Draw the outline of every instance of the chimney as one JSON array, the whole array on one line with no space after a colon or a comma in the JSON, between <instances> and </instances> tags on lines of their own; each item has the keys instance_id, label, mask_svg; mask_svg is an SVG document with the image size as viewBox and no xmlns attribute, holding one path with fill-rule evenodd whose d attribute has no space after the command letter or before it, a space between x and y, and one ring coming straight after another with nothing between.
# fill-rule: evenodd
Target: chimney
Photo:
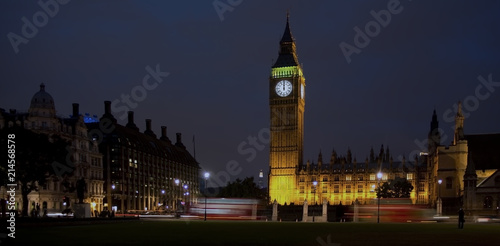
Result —
<instances>
[{"instance_id":1,"label":"chimney","mask_svg":"<svg viewBox=\"0 0 500 246\"><path fill-rule=\"evenodd\" d=\"M105 103L105 113L106 115L111 114L111 101L107 101L103 102Z\"/></svg>"},{"instance_id":2,"label":"chimney","mask_svg":"<svg viewBox=\"0 0 500 246\"><path fill-rule=\"evenodd\" d=\"M116 124L117 122L117 121L111 113L111 101L106 101L104 102L105 106L105 112L103 116L102 116L100 120L107 119L111 120L111 122Z\"/></svg>"},{"instance_id":3,"label":"chimney","mask_svg":"<svg viewBox=\"0 0 500 246\"><path fill-rule=\"evenodd\" d=\"M185 149L185 147L182 142L182 134L180 133L176 133L176 141L175 145L177 146Z\"/></svg>"},{"instance_id":4,"label":"chimney","mask_svg":"<svg viewBox=\"0 0 500 246\"><path fill-rule=\"evenodd\" d=\"M161 137L164 138L168 136L166 136L167 134L166 132L167 128L166 126L161 126Z\"/></svg>"},{"instance_id":5,"label":"chimney","mask_svg":"<svg viewBox=\"0 0 500 246\"><path fill-rule=\"evenodd\" d=\"M182 134L180 133L176 133L176 144L182 144Z\"/></svg>"},{"instance_id":6,"label":"chimney","mask_svg":"<svg viewBox=\"0 0 500 246\"><path fill-rule=\"evenodd\" d=\"M72 105L73 109L73 113L72 117L75 118L79 117L79 104L77 103L73 103Z\"/></svg>"},{"instance_id":7,"label":"chimney","mask_svg":"<svg viewBox=\"0 0 500 246\"><path fill-rule=\"evenodd\" d=\"M151 136L156 138L156 136L152 130L151 129L151 119L147 119L145 120L146 122L146 129L144 133L147 135Z\"/></svg>"},{"instance_id":8,"label":"chimney","mask_svg":"<svg viewBox=\"0 0 500 246\"><path fill-rule=\"evenodd\" d=\"M171 143L171 142L167 135L167 127L165 126L161 126L161 135L160 140L167 141L165 142Z\"/></svg>"},{"instance_id":9,"label":"chimney","mask_svg":"<svg viewBox=\"0 0 500 246\"><path fill-rule=\"evenodd\" d=\"M126 127L128 127L135 130L139 130L137 126L135 125L134 120L134 112L132 111L128 111L128 124L127 122Z\"/></svg>"}]
</instances>

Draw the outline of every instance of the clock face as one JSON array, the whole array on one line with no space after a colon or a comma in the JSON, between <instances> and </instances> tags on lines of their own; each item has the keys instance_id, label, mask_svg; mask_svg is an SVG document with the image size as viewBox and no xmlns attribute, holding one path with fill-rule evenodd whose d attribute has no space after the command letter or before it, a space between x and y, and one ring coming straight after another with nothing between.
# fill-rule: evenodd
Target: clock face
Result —
<instances>
[{"instance_id":1,"label":"clock face","mask_svg":"<svg viewBox=\"0 0 500 246\"><path fill-rule=\"evenodd\" d=\"M282 97L286 97L287 96L291 93L292 89L292 85L290 81L286 80L281 80L283 81L279 81L276 85L275 90L277 94L278 95Z\"/></svg>"}]
</instances>

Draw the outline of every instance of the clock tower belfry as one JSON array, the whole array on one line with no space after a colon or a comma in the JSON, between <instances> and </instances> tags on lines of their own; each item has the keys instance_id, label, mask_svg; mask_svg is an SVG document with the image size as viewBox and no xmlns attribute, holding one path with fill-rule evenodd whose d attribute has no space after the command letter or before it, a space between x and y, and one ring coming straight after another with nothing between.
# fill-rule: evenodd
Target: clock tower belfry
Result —
<instances>
[{"instance_id":1,"label":"clock tower belfry","mask_svg":"<svg viewBox=\"0 0 500 246\"><path fill-rule=\"evenodd\" d=\"M281 39L280 44L279 56L272 68L269 83L270 128L270 154L269 163L270 167L269 178L269 194L271 203L275 200L280 204L293 202L298 203L297 174L303 161L304 116L305 96L305 80L302 69L298 61L295 42L290 30L289 23L289 16L287 13L287 21L284 33Z\"/></svg>"}]
</instances>

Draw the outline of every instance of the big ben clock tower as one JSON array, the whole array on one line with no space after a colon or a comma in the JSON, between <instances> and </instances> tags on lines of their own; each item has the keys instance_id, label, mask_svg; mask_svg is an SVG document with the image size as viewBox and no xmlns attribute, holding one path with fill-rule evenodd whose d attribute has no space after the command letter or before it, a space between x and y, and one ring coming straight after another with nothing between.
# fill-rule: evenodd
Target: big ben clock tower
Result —
<instances>
[{"instance_id":1,"label":"big ben clock tower","mask_svg":"<svg viewBox=\"0 0 500 246\"><path fill-rule=\"evenodd\" d=\"M275 200L280 204L294 202L298 202L297 175L298 169L303 160L303 142L304 134L303 127L304 121L305 91L305 79L297 57L295 42L290 30L289 23L289 17L287 14L287 21L285 30L280 42L279 56L272 68L269 83L270 127L271 136L270 147L270 153L269 194L271 201Z\"/></svg>"}]
</instances>

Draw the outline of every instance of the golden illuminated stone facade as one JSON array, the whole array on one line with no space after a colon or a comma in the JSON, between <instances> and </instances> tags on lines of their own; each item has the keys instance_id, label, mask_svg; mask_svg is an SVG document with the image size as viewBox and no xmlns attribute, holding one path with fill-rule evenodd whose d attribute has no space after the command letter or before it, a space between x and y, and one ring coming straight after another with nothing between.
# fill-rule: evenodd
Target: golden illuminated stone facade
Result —
<instances>
[{"instance_id":1,"label":"golden illuminated stone facade","mask_svg":"<svg viewBox=\"0 0 500 246\"><path fill-rule=\"evenodd\" d=\"M269 86L270 94L269 98L270 102L271 121L270 130L271 131L270 152L269 193L273 200L275 199L280 203L292 200L296 198L297 185L296 180L298 167L302 165L303 153L303 132L305 97L305 79L297 57L295 44L289 28L288 18L287 23L280 45L279 57L272 68Z\"/></svg>"}]
</instances>

